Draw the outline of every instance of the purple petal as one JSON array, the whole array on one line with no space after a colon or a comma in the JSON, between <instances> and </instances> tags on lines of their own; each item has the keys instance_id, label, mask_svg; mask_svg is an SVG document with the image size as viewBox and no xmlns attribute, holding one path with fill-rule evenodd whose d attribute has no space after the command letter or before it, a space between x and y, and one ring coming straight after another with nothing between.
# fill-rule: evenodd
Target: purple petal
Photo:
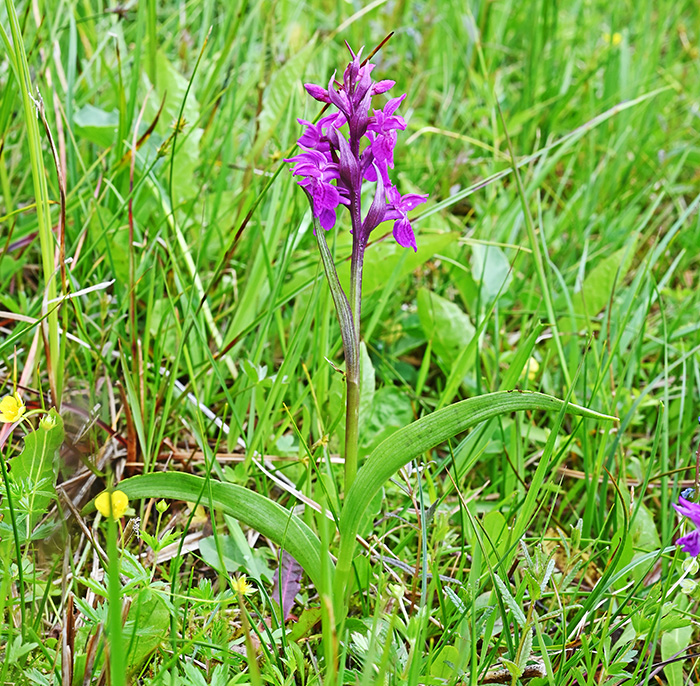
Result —
<instances>
[{"instance_id":1,"label":"purple petal","mask_svg":"<svg viewBox=\"0 0 700 686\"><path fill-rule=\"evenodd\" d=\"M325 89L318 85L314 84L303 84L308 93L315 99L321 102L327 103L331 102L329 98L328 93Z\"/></svg>"},{"instance_id":2,"label":"purple petal","mask_svg":"<svg viewBox=\"0 0 700 686\"><path fill-rule=\"evenodd\" d=\"M676 540L676 545L681 547L683 551L696 558L700 553L700 532L696 529L689 534Z\"/></svg>"},{"instance_id":3,"label":"purple petal","mask_svg":"<svg viewBox=\"0 0 700 686\"><path fill-rule=\"evenodd\" d=\"M407 212L413 209L419 205L426 202L428 195L425 195L409 193L401 197L400 203L400 207L403 211Z\"/></svg>"},{"instance_id":4,"label":"purple petal","mask_svg":"<svg viewBox=\"0 0 700 686\"><path fill-rule=\"evenodd\" d=\"M299 122L307 128L297 142L302 147L314 149L319 145L321 134L320 130L313 124L302 119L298 119Z\"/></svg>"},{"instance_id":5,"label":"purple petal","mask_svg":"<svg viewBox=\"0 0 700 686\"><path fill-rule=\"evenodd\" d=\"M395 221L393 229L393 235L398 244L404 247L412 247L416 253L417 251L417 246L414 234L410 223L408 219L403 217Z\"/></svg>"},{"instance_id":6,"label":"purple petal","mask_svg":"<svg viewBox=\"0 0 700 686\"><path fill-rule=\"evenodd\" d=\"M398 115L393 115L386 118L384 124L385 130L397 130L395 129L405 130L407 126L405 120L402 116Z\"/></svg>"},{"instance_id":7,"label":"purple petal","mask_svg":"<svg viewBox=\"0 0 700 686\"><path fill-rule=\"evenodd\" d=\"M327 91L330 102L333 104L348 118L351 114L350 102L345 92L339 92L334 89L335 72L329 82L328 91Z\"/></svg>"},{"instance_id":8,"label":"purple petal","mask_svg":"<svg viewBox=\"0 0 700 686\"><path fill-rule=\"evenodd\" d=\"M335 112L329 115L325 116L319 120L317 126L322 129L331 128L338 128L345 123L345 117L340 113Z\"/></svg>"},{"instance_id":9,"label":"purple petal","mask_svg":"<svg viewBox=\"0 0 700 686\"><path fill-rule=\"evenodd\" d=\"M396 208L400 208L402 198L397 188L390 184L385 184L388 203Z\"/></svg>"},{"instance_id":10,"label":"purple petal","mask_svg":"<svg viewBox=\"0 0 700 686\"><path fill-rule=\"evenodd\" d=\"M391 89L395 85L395 81L389 80L383 80L378 82L372 87L372 91L374 95L379 95L384 93Z\"/></svg>"},{"instance_id":11,"label":"purple petal","mask_svg":"<svg viewBox=\"0 0 700 686\"><path fill-rule=\"evenodd\" d=\"M340 198L337 188L329 183L319 182L315 184L312 193L315 207L320 211L322 209L330 209L335 210L339 203Z\"/></svg>"},{"instance_id":12,"label":"purple petal","mask_svg":"<svg viewBox=\"0 0 700 686\"><path fill-rule=\"evenodd\" d=\"M396 141L395 136L387 135L379 135L372 145L372 151L375 157L379 161L386 162L389 166L393 167L393 154Z\"/></svg>"},{"instance_id":13,"label":"purple petal","mask_svg":"<svg viewBox=\"0 0 700 686\"><path fill-rule=\"evenodd\" d=\"M690 519L696 526L700 528L700 504L689 501L681 496L679 499L679 505L673 504L673 507L682 515Z\"/></svg>"},{"instance_id":14,"label":"purple petal","mask_svg":"<svg viewBox=\"0 0 700 686\"><path fill-rule=\"evenodd\" d=\"M368 211L362 227L363 237L368 237L372 230L378 226L384 219L387 207L385 200L385 195L383 182L380 174L377 174L377 184L373 201ZM377 173L375 169L375 174Z\"/></svg>"},{"instance_id":15,"label":"purple petal","mask_svg":"<svg viewBox=\"0 0 700 686\"><path fill-rule=\"evenodd\" d=\"M386 104L383 110L385 116L390 117L394 113L406 96L406 93L398 97L390 99ZM405 128L405 121L404 126Z\"/></svg>"},{"instance_id":16,"label":"purple petal","mask_svg":"<svg viewBox=\"0 0 700 686\"><path fill-rule=\"evenodd\" d=\"M335 224L336 220L336 215L335 210L327 209L322 209L318 214L319 223L325 230L329 230L333 228Z\"/></svg>"}]
</instances>

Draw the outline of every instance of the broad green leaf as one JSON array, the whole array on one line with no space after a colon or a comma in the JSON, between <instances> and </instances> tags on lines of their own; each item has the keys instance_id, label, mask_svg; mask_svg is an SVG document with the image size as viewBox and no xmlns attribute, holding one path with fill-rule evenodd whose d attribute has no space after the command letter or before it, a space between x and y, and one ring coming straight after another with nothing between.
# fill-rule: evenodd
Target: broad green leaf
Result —
<instances>
[{"instance_id":1,"label":"broad green leaf","mask_svg":"<svg viewBox=\"0 0 700 686\"><path fill-rule=\"evenodd\" d=\"M321 607L311 607L303 610L298 620L293 623L288 639L292 641L297 641L302 638L307 636L311 631L315 625L321 621Z\"/></svg>"},{"instance_id":2,"label":"broad green leaf","mask_svg":"<svg viewBox=\"0 0 700 686\"><path fill-rule=\"evenodd\" d=\"M262 582L262 578L269 582L273 582L273 574L268 566L262 556L262 550L252 549L243 531L237 521L229 515L225 514L224 516L231 539L242 555L247 574L258 581Z\"/></svg>"},{"instance_id":3,"label":"broad green leaf","mask_svg":"<svg viewBox=\"0 0 700 686\"><path fill-rule=\"evenodd\" d=\"M203 559L211 568L216 570L220 573L230 573L238 571L245 563L243 556L231 537L227 535L219 535L218 537L221 556L220 560L216 539L213 535L202 539L199 543L199 550ZM223 560L223 568L221 563Z\"/></svg>"},{"instance_id":4,"label":"broad green leaf","mask_svg":"<svg viewBox=\"0 0 700 686\"><path fill-rule=\"evenodd\" d=\"M671 659L684 651L689 646L693 632L693 626L687 626L678 628L665 632L661 637L661 660L671 662L664 667L663 671L669 686L683 686L687 683L683 669L684 664L683 661L672 661Z\"/></svg>"},{"instance_id":5,"label":"broad green leaf","mask_svg":"<svg viewBox=\"0 0 700 686\"><path fill-rule=\"evenodd\" d=\"M128 673L132 675L138 671L150 654L154 652L170 632L170 616L165 602L149 588L144 588L137 594L130 607L127 621L125 625L123 638L128 647L127 657Z\"/></svg>"},{"instance_id":6,"label":"broad green leaf","mask_svg":"<svg viewBox=\"0 0 700 686\"><path fill-rule=\"evenodd\" d=\"M452 363L459 357L462 350L471 340L475 333L475 329L468 315L456 304L422 287L418 293L417 299L418 315L424 332L427 338L432 340L434 350L443 363L448 365Z\"/></svg>"},{"instance_id":7,"label":"broad green leaf","mask_svg":"<svg viewBox=\"0 0 700 686\"><path fill-rule=\"evenodd\" d=\"M512 280L511 266L501 247L474 243L472 247L472 276L475 282L480 284L483 304L489 304L500 294L506 293Z\"/></svg>"},{"instance_id":8,"label":"broad green leaf","mask_svg":"<svg viewBox=\"0 0 700 686\"><path fill-rule=\"evenodd\" d=\"M630 267L635 254L636 235L632 243L604 258L588 273L580 290L572 295L571 300L575 321L568 318L560 322L560 330L565 331L577 331L585 327L585 317L594 317L607 306L615 287L620 287L623 279ZM563 307L563 299L557 302L558 307Z\"/></svg>"},{"instance_id":9,"label":"broad green leaf","mask_svg":"<svg viewBox=\"0 0 700 686\"><path fill-rule=\"evenodd\" d=\"M414 413L409 399L404 392L394 386L384 386L372 393L372 402L371 407L365 407L364 422L361 414L360 433L360 456L366 456L380 443L397 430L409 424L414 418ZM329 396L330 404L330 418L334 419L344 412L345 406L345 383L339 374L335 374L332 379ZM337 426L335 439L342 445L344 441L345 430L343 421ZM361 394L361 413L363 412Z\"/></svg>"},{"instance_id":10,"label":"broad green leaf","mask_svg":"<svg viewBox=\"0 0 700 686\"><path fill-rule=\"evenodd\" d=\"M414 418L413 409L409 399L404 392L392 386L383 386L374 395L372 412L367 423L363 428L360 438L363 447L367 453L382 441L399 429L409 424Z\"/></svg>"},{"instance_id":11,"label":"broad green leaf","mask_svg":"<svg viewBox=\"0 0 700 686\"><path fill-rule=\"evenodd\" d=\"M493 561L497 561L505 552L509 544L508 530L507 523L504 516L499 511L495 510L486 514L481 522L484 532L487 537L484 541L485 552Z\"/></svg>"},{"instance_id":12,"label":"broad green leaf","mask_svg":"<svg viewBox=\"0 0 700 686\"><path fill-rule=\"evenodd\" d=\"M121 482L119 486L131 499L148 498L167 498L194 502L199 501L206 507L209 503L209 489L211 489L211 499L214 506L266 536L289 552L301 565L314 584L318 587L321 569L321 547L319 539L304 522L288 510L266 497L241 486L207 479L189 474L170 472L136 476Z\"/></svg>"},{"instance_id":13,"label":"broad green leaf","mask_svg":"<svg viewBox=\"0 0 700 686\"><path fill-rule=\"evenodd\" d=\"M198 191L195 172L200 162L199 145L203 132L202 128L194 128L200 117L200 107L195 95L196 88L190 88L188 94L189 80L171 62L163 51L159 50L156 55L157 71L157 86L154 96L150 97L147 102L144 120L150 122L154 120L163 97L166 96L163 110L156 126L156 131L166 140L173 132L173 126L177 123L181 108L184 126L177 136L175 156L173 168L173 191L175 204L194 197ZM163 188L169 188L170 154L158 168Z\"/></svg>"},{"instance_id":14,"label":"broad green leaf","mask_svg":"<svg viewBox=\"0 0 700 686\"><path fill-rule=\"evenodd\" d=\"M40 423L39 428L28 433L24 440L24 447L21 453L10 461L11 470L10 475L11 480L17 481L25 479L35 483L42 479L53 475L54 459L56 451L62 444L64 437L63 420L53 407Z\"/></svg>"},{"instance_id":15,"label":"broad green leaf","mask_svg":"<svg viewBox=\"0 0 700 686\"><path fill-rule=\"evenodd\" d=\"M119 114L117 110L107 112L90 104L87 104L73 114L73 122L76 127L76 133L81 137L104 148L114 144L119 124Z\"/></svg>"},{"instance_id":16,"label":"broad green leaf","mask_svg":"<svg viewBox=\"0 0 700 686\"><path fill-rule=\"evenodd\" d=\"M182 116L190 127L196 123L200 114L200 107L195 94L196 88L191 88L185 102L189 83L189 79L176 68L163 50L158 50L156 55L157 77L157 86L154 93L148 100L145 107L144 121L151 122L155 118L164 95L166 96L161 116L155 129L166 138L172 131L172 126L176 121L185 100Z\"/></svg>"},{"instance_id":17,"label":"broad green leaf","mask_svg":"<svg viewBox=\"0 0 700 686\"><path fill-rule=\"evenodd\" d=\"M373 497L391 476L416 456L434 448L450 438L482 422L497 416L523 410L566 411L570 414L602 420L615 420L613 417L539 393L519 391L502 391L468 399L437 411L416 421L395 433L376 448L360 469L354 482L346 497L340 520L341 543L336 576L336 597L341 604L345 602L345 584L350 575L350 568L355 545L355 538L364 513Z\"/></svg>"},{"instance_id":18,"label":"broad green leaf","mask_svg":"<svg viewBox=\"0 0 700 686\"><path fill-rule=\"evenodd\" d=\"M640 504L636 512L635 516L630 522L630 533L634 551L633 560L645 552L657 550L661 548L661 542L657 527L657 520L650 511L644 504ZM648 570L642 567L637 567L632 570L631 575L635 582L639 582L645 577Z\"/></svg>"},{"instance_id":19,"label":"broad green leaf","mask_svg":"<svg viewBox=\"0 0 700 686\"><path fill-rule=\"evenodd\" d=\"M448 684L463 666L465 656L462 656L456 647L452 645L445 645L440 651L430 667L430 676L445 680Z\"/></svg>"}]
</instances>

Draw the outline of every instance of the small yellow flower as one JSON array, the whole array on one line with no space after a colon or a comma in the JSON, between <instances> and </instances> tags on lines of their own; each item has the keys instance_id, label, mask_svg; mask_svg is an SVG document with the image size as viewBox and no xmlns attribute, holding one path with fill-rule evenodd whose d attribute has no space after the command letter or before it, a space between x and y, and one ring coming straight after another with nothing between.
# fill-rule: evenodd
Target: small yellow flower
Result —
<instances>
[{"instance_id":1,"label":"small yellow flower","mask_svg":"<svg viewBox=\"0 0 700 686\"><path fill-rule=\"evenodd\" d=\"M112 515L114 519L120 519L125 513L129 505L128 496L120 490L116 490L111 493L111 509L110 506L110 493L104 490L95 500L95 508L105 517Z\"/></svg>"},{"instance_id":2,"label":"small yellow flower","mask_svg":"<svg viewBox=\"0 0 700 686\"><path fill-rule=\"evenodd\" d=\"M535 380L539 371L540 367L539 363L536 358L530 357L520 375L520 379L523 380L527 377L528 380L533 381Z\"/></svg>"},{"instance_id":3,"label":"small yellow flower","mask_svg":"<svg viewBox=\"0 0 700 686\"><path fill-rule=\"evenodd\" d=\"M618 32L614 32L611 36L611 34L607 32L603 34L603 39L607 44L611 44L613 47L617 47L622 41L622 35Z\"/></svg>"},{"instance_id":4,"label":"small yellow flower","mask_svg":"<svg viewBox=\"0 0 700 686\"><path fill-rule=\"evenodd\" d=\"M534 357L530 357L526 366L528 379L533 382L536 379L540 366L538 362Z\"/></svg>"},{"instance_id":5,"label":"small yellow flower","mask_svg":"<svg viewBox=\"0 0 700 686\"><path fill-rule=\"evenodd\" d=\"M233 591L238 594L245 595L249 594L255 590L252 584L248 583L246 575L242 575L237 579L233 579L231 582L231 586Z\"/></svg>"},{"instance_id":6,"label":"small yellow flower","mask_svg":"<svg viewBox=\"0 0 700 686\"><path fill-rule=\"evenodd\" d=\"M26 407L22 399L16 391L14 394L6 396L0 401L0 422L13 423L19 421L26 411Z\"/></svg>"}]
</instances>

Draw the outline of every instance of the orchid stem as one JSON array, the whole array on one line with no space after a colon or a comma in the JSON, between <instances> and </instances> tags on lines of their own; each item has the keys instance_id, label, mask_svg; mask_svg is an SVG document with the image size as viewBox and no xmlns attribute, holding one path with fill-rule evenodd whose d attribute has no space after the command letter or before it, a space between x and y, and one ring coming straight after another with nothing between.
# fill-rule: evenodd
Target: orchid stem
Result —
<instances>
[{"instance_id":1,"label":"orchid stem","mask_svg":"<svg viewBox=\"0 0 700 686\"><path fill-rule=\"evenodd\" d=\"M347 384L346 407L345 457L345 493L349 491L357 472L358 462L360 387L360 333L363 267L365 244L362 237L362 226L359 208L359 199L351 193L351 213L353 229L353 248L351 260L350 293L350 301L352 313L354 348L354 355L352 359L346 355L346 378Z\"/></svg>"},{"instance_id":2,"label":"orchid stem","mask_svg":"<svg viewBox=\"0 0 700 686\"><path fill-rule=\"evenodd\" d=\"M346 415L345 458L345 494L349 491L357 472L358 456L359 418L360 387L358 380L353 380L348 375L347 380Z\"/></svg>"},{"instance_id":3,"label":"orchid stem","mask_svg":"<svg viewBox=\"0 0 700 686\"><path fill-rule=\"evenodd\" d=\"M325 233L312 211L315 233L324 269L338 318L346 363L346 379L347 385L346 410L345 461L344 493L347 493L357 472L357 459L358 453L360 381L359 359L359 302L361 287L362 260L360 255L359 264L359 287L357 291L356 270L358 261L353 250L352 273L351 281L352 285L351 298L353 302L352 308L339 281L333 258L325 238ZM358 312L358 320L354 319L354 311Z\"/></svg>"}]
</instances>

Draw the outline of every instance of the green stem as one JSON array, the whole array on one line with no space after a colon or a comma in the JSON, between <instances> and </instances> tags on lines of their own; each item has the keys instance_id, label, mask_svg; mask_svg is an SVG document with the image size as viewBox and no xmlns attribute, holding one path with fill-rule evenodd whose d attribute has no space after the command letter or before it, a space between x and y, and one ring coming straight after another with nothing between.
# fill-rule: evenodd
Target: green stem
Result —
<instances>
[{"instance_id":1,"label":"green stem","mask_svg":"<svg viewBox=\"0 0 700 686\"><path fill-rule=\"evenodd\" d=\"M359 379L351 379L348 374L347 379L346 414L345 457L345 492L348 492L355 478L357 472L358 456L359 422L359 413L360 391Z\"/></svg>"},{"instance_id":2,"label":"green stem","mask_svg":"<svg viewBox=\"0 0 700 686\"><path fill-rule=\"evenodd\" d=\"M359 304L355 291L351 291L352 308L339 281L333 258L326 241L324 230L315 216L313 218L315 233L323 265L339 321L346 365L347 396L346 401L345 473L345 485L344 492L348 491L357 472L357 448L359 425L359 329L354 318L353 311L356 307L359 316ZM353 249L353 268L356 264L355 249ZM356 281L353 274L351 281L354 288ZM362 268L360 258L360 282Z\"/></svg>"},{"instance_id":3,"label":"green stem","mask_svg":"<svg viewBox=\"0 0 700 686\"><path fill-rule=\"evenodd\" d=\"M360 385L360 332L363 264L366 242L363 237L359 197L352 192L350 209L353 232L353 247L351 261L350 292L350 301L353 325L354 353L351 359L346 353L347 394L346 399L345 465L345 492L348 492L356 476L358 461Z\"/></svg>"},{"instance_id":4,"label":"green stem","mask_svg":"<svg viewBox=\"0 0 700 686\"><path fill-rule=\"evenodd\" d=\"M125 672L126 658L123 651L122 630L122 613L119 553L117 545L117 523L111 515L107 520L108 589L109 665L111 680L111 686L126 686Z\"/></svg>"}]
</instances>

